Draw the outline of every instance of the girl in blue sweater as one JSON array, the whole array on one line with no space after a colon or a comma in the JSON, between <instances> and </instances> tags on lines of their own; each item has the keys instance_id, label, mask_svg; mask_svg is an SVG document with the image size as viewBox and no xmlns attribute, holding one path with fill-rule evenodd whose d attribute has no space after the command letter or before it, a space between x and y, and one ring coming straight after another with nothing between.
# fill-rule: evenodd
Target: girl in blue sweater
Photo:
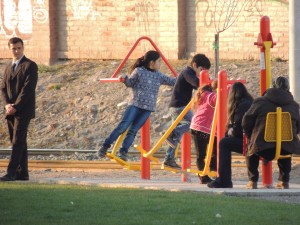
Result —
<instances>
[{"instance_id":1,"label":"girl in blue sweater","mask_svg":"<svg viewBox=\"0 0 300 225\"><path fill-rule=\"evenodd\" d=\"M131 76L124 76L124 84L128 87L132 88L132 96L124 113L122 120L109 136L105 140L98 152L98 156L101 158L105 157L107 151L116 139L129 128L128 132L118 152L118 157L127 162L127 155L129 147L131 146L138 131L150 116L151 112L155 111L158 92L160 85L165 85L174 86L176 79L163 74L159 71L161 63L161 58L158 52L151 50L146 53L143 57L137 59L130 70Z\"/></svg>"}]
</instances>

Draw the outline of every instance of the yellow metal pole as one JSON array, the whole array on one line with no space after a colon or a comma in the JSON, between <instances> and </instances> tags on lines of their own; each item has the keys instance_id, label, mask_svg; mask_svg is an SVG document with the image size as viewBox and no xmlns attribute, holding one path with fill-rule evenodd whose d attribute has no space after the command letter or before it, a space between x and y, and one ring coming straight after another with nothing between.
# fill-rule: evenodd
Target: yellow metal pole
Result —
<instances>
[{"instance_id":1,"label":"yellow metal pole","mask_svg":"<svg viewBox=\"0 0 300 225\"><path fill-rule=\"evenodd\" d=\"M115 144L111 153L111 155L116 155L116 153L124 139L128 131L128 128L126 131L119 136Z\"/></svg>"},{"instance_id":2,"label":"yellow metal pole","mask_svg":"<svg viewBox=\"0 0 300 225\"><path fill-rule=\"evenodd\" d=\"M217 122L217 109L219 100L219 96L217 96L217 100L216 102L214 116L213 118L212 127L209 140L209 145L208 143L207 149L205 161L205 166L202 172L202 173L199 174L202 175L200 176L211 175L210 170L210 165L213 149L215 136L216 132ZM217 175L216 172L212 175L216 176Z\"/></svg>"},{"instance_id":3,"label":"yellow metal pole","mask_svg":"<svg viewBox=\"0 0 300 225\"><path fill-rule=\"evenodd\" d=\"M282 111L281 107L277 107L276 112L276 150L275 157L274 159L276 160L280 158L281 148L281 140L282 142L281 137L282 136L281 134L282 130L281 132L282 122Z\"/></svg>"},{"instance_id":4,"label":"yellow metal pole","mask_svg":"<svg viewBox=\"0 0 300 225\"><path fill-rule=\"evenodd\" d=\"M154 154L154 153L158 151L159 148L162 144L176 127L183 118L187 113L190 109L192 104L192 99L189 103L179 115L173 123L167 130L164 134L151 150L148 152L143 154L143 156L148 158Z\"/></svg>"},{"instance_id":5,"label":"yellow metal pole","mask_svg":"<svg viewBox=\"0 0 300 225\"><path fill-rule=\"evenodd\" d=\"M271 87L272 82L271 71L271 66L270 53L270 49L272 46L272 41L264 41L263 44L264 42L265 51L265 55L266 71L266 87L267 89Z\"/></svg>"}]
</instances>

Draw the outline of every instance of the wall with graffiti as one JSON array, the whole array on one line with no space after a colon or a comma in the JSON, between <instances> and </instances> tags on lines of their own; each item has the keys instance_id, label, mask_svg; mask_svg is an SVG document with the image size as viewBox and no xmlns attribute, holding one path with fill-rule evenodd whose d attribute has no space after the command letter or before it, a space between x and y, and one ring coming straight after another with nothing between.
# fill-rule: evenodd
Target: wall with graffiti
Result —
<instances>
[{"instance_id":1,"label":"wall with graffiti","mask_svg":"<svg viewBox=\"0 0 300 225\"><path fill-rule=\"evenodd\" d=\"M137 39L142 36L149 36L159 47L168 58L173 59L188 57L197 52L203 52L210 56L214 55L214 49L219 47L221 58L258 59L257 49L253 45L259 32L259 23L261 16L268 15L271 20L271 31L277 44L272 53L274 57L288 58L288 0L230 0L226 1L218 0L159 0L155 1L145 0L128 0L124 1L102 0L0 0L0 58L5 58L7 49L6 44L9 37L18 36L23 38L27 45L26 52L39 61L47 61L47 56L56 59L64 58L75 59L123 59ZM142 42L134 52L131 57L137 57L152 46L147 42ZM215 32L220 32L220 45L216 46L214 42Z\"/></svg>"},{"instance_id":2,"label":"wall with graffiti","mask_svg":"<svg viewBox=\"0 0 300 225\"><path fill-rule=\"evenodd\" d=\"M28 40L32 38L33 26L34 21L38 23L43 23L47 22L48 18L48 12L45 6L45 0L0 0L0 36L4 36L5 38L9 38L15 36L21 37L25 40Z\"/></svg>"},{"instance_id":3,"label":"wall with graffiti","mask_svg":"<svg viewBox=\"0 0 300 225\"><path fill-rule=\"evenodd\" d=\"M196 33L202 34L197 36L196 42L197 49L202 49L209 52L213 55L213 51L215 48L219 48L221 58L231 58L254 59L258 58L258 51L256 46L254 46L260 31L260 20L262 16L267 15L270 19L270 30L277 45L272 50L272 56L287 59L288 57L288 38L289 34L288 25L288 1L284 0L242 0L236 1L232 0L224 1L216 0L212 1L208 0L197 0L193 3L196 8L195 18L196 22ZM214 36L218 31L220 44L216 47ZM227 4L229 2L232 4Z\"/></svg>"}]
</instances>

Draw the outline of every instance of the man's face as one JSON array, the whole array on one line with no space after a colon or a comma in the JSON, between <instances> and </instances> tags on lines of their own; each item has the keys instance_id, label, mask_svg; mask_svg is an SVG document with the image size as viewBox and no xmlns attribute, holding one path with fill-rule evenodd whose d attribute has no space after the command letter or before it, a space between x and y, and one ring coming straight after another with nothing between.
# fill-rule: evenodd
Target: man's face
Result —
<instances>
[{"instance_id":1,"label":"man's face","mask_svg":"<svg viewBox=\"0 0 300 225\"><path fill-rule=\"evenodd\" d=\"M19 42L15 44L11 44L9 45L9 49L10 49L14 60L18 60L19 59L23 56L24 48L24 47L21 42Z\"/></svg>"},{"instance_id":2,"label":"man's face","mask_svg":"<svg viewBox=\"0 0 300 225\"><path fill-rule=\"evenodd\" d=\"M192 66L193 69L196 73L197 77L199 77L201 71L206 69L200 66L198 68L196 63L193 63Z\"/></svg>"}]
</instances>

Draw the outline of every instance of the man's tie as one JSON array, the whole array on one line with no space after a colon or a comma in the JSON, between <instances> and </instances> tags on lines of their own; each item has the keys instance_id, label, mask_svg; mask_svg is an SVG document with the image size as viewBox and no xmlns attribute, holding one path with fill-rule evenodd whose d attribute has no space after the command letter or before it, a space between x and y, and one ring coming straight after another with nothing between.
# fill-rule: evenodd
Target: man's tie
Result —
<instances>
[{"instance_id":1,"label":"man's tie","mask_svg":"<svg viewBox=\"0 0 300 225\"><path fill-rule=\"evenodd\" d=\"M12 68L13 74L15 71L16 63L13 63Z\"/></svg>"}]
</instances>

